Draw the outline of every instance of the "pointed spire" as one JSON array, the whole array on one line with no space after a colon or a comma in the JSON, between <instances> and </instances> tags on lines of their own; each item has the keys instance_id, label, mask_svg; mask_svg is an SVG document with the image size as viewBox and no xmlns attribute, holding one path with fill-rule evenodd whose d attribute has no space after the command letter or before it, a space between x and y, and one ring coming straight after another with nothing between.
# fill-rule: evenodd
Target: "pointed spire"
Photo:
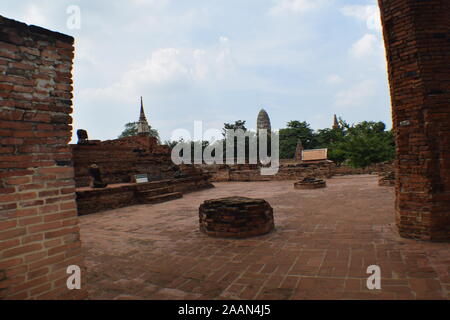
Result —
<instances>
[{"instance_id":1,"label":"pointed spire","mask_svg":"<svg viewBox=\"0 0 450 320\"><path fill-rule=\"evenodd\" d=\"M261 109L258 115L257 120L257 130L262 129L266 129L270 134L271 130L271 124L269 116L267 112L263 109Z\"/></svg>"},{"instance_id":2,"label":"pointed spire","mask_svg":"<svg viewBox=\"0 0 450 320\"><path fill-rule=\"evenodd\" d=\"M301 139L298 139L295 153L295 160L300 161L302 160L302 157L303 147Z\"/></svg>"},{"instance_id":3,"label":"pointed spire","mask_svg":"<svg viewBox=\"0 0 450 320\"><path fill-rule=\"evenodd\" d=\"M138 134L147 134L150 132L150 128L147 121L144 110L143 103L143 99L141 95L140 118L139 116L138 127Z\"/></svg>"},{"instance_id":4,"label":"pointed spire","mask_svg":"<svg viewBox=\"0 0 450 320\"><path fill-rule=\"evenodd\" d=\"M146 118L143 105L143 99L141 95L141 102L140 113L140 117L139 119L140 121L143 120L147 121Z\"/></svg>"},{"instance_id":5,"label":"pointed spire","mask_svg":"<svg viewBox=\"0 0 450 320\"><path fill-rule=\"evenodd\" d=\"M336 114L334 114L334 118L333 127L331 128L335 129L339 129L339 125L338 120Z\"/></svg>"}]
</instances>

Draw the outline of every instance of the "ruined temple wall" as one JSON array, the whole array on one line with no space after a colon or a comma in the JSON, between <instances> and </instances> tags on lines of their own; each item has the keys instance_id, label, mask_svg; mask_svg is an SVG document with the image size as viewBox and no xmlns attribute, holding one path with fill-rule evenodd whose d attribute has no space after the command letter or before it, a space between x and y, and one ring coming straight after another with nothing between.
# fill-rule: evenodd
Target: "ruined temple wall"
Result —
<instances>
[{"instance_id":1,"label":"ruined temple wall","mask_svg":"<svg viewBox=\"0 0 450 320\"><path fill-rule=\"evenodd\" d=\"M379 0L383 25L385 46L387 51L388 68L392 105L393 124L396 142L396 214L399 231L402 236L426 240L450 240L450 59L450 2L446 0L415 1L411 0Z\"/></svg>"},{"instance_id":2,"label":"ruined temple wall","mask_svg":"<svg viewBox=\"0 0 450 320\"><path fill-rule=\"evenodd\" d=\"M157 144L156 139L149 137L135 136L126 138L101 142L91 145L70 145L73 155L76 185L78 187L84 187L89 185L91 180L88 169L93 163L97 164L100 168L104 181L110 184L117 183L125 183L132 182L134 175L147 173L150 181L173 178L178 170L173 164L171 160L170 149L165 146L161 146Z\"/></svg>"},{"instance_id":3,"label":"ruined temple wall","mask_svg":"<svg viewBox=\"0 0 450 320\"><path fill-rule=\"evenodd\" d=\"M294 180L302 179L307 176L313 176L319 178L323 178L332 177L334 165L331 161L319 161L312 163L293 163L289 161L285 161L281 160L280 166L276 175L261 175L260 167L256 165L228 165L224 164L220 165L196 165L196 167L200 168L211 175L211 181L215 182L234 181L271 181Z\"/></svg>"},{"instance_id":4,"label":"ruined temple wall","mask_svg":"<svg viewBox=\"0 0 450 320\"><path fill-rule=\"evenodd\" d=\"M75 197L74 174L70 149L67 144L71 137L72 87L72 60L74 55L73 38L68 36L0 17L0 199L0 298L14 299L55 298L77 299L86 297L83 280L82 290L68 290L66 283L68 275L65 271L70 264L82 267L82 281L84 273Z\"/></svg>"},{"instance_id":5,"label":"ruined temple wall","mask_svg":"<svg viewBox=\"0 0 450 320\"><path fill-rule=\"evenodd\" d=\"M382 163L381 163L370 165L366 167L360 168L354 168L350 166L346 165L342 165L338 167L337 166L333 168L333 174L336 175L347 175L370 174L383 174L391 172L395 170L395 167L393 162L384 162Z\"/></svg>"}]
</instances>

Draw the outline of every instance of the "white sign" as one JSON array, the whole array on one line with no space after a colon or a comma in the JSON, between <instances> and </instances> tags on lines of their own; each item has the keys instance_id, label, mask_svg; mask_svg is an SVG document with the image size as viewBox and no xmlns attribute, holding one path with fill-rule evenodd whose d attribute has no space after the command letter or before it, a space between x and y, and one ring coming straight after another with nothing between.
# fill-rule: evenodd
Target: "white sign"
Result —
<instances>
[{"instance_id":1,"label":"white sign","mask_svg":"<svg viewBox=\"0 0 450 320\"><path fill-rule=\"evenodd\" d=\"M136 183L144 183L148 182L148 178L147 174L137 174L136 176L135 174Z\"/></svg>"}]
</instances>

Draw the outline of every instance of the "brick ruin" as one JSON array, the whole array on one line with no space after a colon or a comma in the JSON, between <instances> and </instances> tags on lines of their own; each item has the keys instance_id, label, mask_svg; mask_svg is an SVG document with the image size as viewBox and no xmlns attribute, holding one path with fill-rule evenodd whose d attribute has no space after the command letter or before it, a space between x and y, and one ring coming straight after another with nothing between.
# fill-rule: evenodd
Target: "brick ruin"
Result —
<instances>
[{"instance_id":1,"label":"brick ruin","mask_svg":"<svg viewBox=\"0 0 450 320\"><path fill-rule=\"evenodd\" d=\"M308 176L313 176L323 178L329 178L333 176L335 166L332 161L327 160L321 161L299 162L292 160L280 160L280 166L277 174L273 175L261 175L260 165L246 164L241 164L229 165L225 164L217 165L195 165L211 175L210 181L216 182L233 181L271 181L292 180L296 180L304 178Z\"/></svg>"},{"instance_id":2,"label":"brick ruin","mask_svg":"<svg viewBox=\"0 0 450 320\"><path fill-rule=\"evenodd\" d=\"M354 168L346 165L336 166L333 162L328 160L312 161L300 161L288 159L281 159L278 174L271 176L264 176L260 174L260 167L257 165L241 164L243 165L229 165L225 164L217 165L195 165L199 168L211 175L210 181L214 182L235 181L269 181L292 180L297 180L309 177L324 179L342 175L375 174L386 175L394 170L394 164L390 162L385 162L371 165L364 168Z\"/></svg>"},{"instance_id":3,"label":"brick ruin","mask_svg":"<svg viewBox=\"0 0 450 320\"><path fill-rule=\"evenodd\" d=\"M161 202L182 197L182 194L213 187L209 181L210 175L191 165L174 165L171 159L171 151L169 147L163 145L159 145L156 138L145 135L139 135L119 139L105 141L91 140L77 144L69 145L73 153L78 213L83 215L116 208L139 204L148 204ZM91 176L88 171L89 167L94 163L100 168L103 181L109 185L105 188L97 189L90 187ZM149 182L136 184L134 178L138 174L146 174Z\"/></svg>"},{"instance_id":4,"label":"brick ruin","mask_svg":"<svg viewBox=\"0 0 450 320\"><path fill-rule=\"evenodd\" d=\"M86 290L68 290L66 286L67 275L66 270L69 265L79 265L84 271L77 217L74 172L71 149L68 144L71 134L73 38L62 34L11 20L0 16L0 133L0 299L31 299L36 298L81 299L86 297ZM397 223L400 236L425 240L450 241L450 111L448 103L450 99L450 2L443 0L416 1L412 0L379 0L387 55L394 130L397 144L397 157L395 166ZM81 172L79 182L84 180Z\"/></svg>"},{"instance_id":5,"label":"brick ruin","mask_svg":"<svg viewBox=\"0 0 450 320\"><path fill-rule=\"evenodd\" d=\"M69 265L77 265L82 268L82 282L84 277L76 204L71 151L67 144L71 139L72 85L72 61L74 56L73 37L0 17L0 96L1 100L0 121L0 160L0 298L17 299L28 299L32 298L81 299L86 297L83 283L80 290L68 290L66 283L68 276L66 270Z\"/></svg>"},{"instance_id":6,"label":"brick ruin","mask_svg":"<svg viewBox=\"0 0 450 320\"><path fill-rule=\"evenodd\" d=\"M304 190L307 189L312 189L325 188L326 186L326 181L321 179L317 179L312 177L307 177L295 183L294 184L294 189Z\"/></svg>"},{"instance_id":7,"label":"brick ruin","mask_svg":"<svg viewBox=\"0 0 450 320\"><path fill-rule=\"evenodd\" d=\"M207 200L199 206L199 225L200 231L211 237L232 238L246 238L266 234L274 229L274 223L273 210L269 203L262 199L254 199L242 197L228 197L219 199Z\"/></svg>"},{"instance_id":8,"label":"brick ruin","mask_svg":"<svg viewBox=\"0 0 450 320\"><path fill-rule=\"evenodd\" d=\"M393 171L383 174L380 174L379 177L378 181L378 185L381 186L395 187L395 172Z\"/></svg>"},{"instance_id":9,"label":"brick ruin","mask_svg":"<svg viewBox=\"0 0 450 320\"><path fill-rule=\"evenodd\" d=\"M415 1L411 0L379 0L387 57L392 106L392 112L396 143L396 204L397 224L400 234L405 237L427 240L450 240L450 59L450 2L446 0Z\"/></svg>"}]
</instances>

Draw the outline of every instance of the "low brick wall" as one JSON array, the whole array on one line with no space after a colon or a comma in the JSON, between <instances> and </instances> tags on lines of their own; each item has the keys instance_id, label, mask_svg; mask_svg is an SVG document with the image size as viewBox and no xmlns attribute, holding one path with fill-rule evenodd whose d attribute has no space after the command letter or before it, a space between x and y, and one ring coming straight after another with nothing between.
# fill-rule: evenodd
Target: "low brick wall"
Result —
<instances>
[{"instance_id":1,"label":"low brick wall","mask_svg":"<svg viewBox=\"0 0 450 320\"><path fill-rule=\"evenodd\" d=\"M375 164L362 168L354 168L346 165L342 165L338 167L336 165L333 169L333 174L336 175L347 175L370 174L382 174L394 171L394 163L392 162L382 162L384 163Z\"/></svg>"},{"instance_id":2,"label":"low brick wall","mask_svg":"<svg viewBox=\"0 0 450 320\"><path fill-rule=\"evenodd\" d=\"M183 178L157 181L153 182L138 184L122 184L110 185L106 188L100 189L86 188L79 188L76 193L77 199L78 215L85 215L118 208L146 203L153 203L165 201L180 197L183 194L214 187L209 181L209 176L204 174L198 174ZM152 198L144 197L144 193L151 193ZM180 193L179 197L176 193Z\"/></svg>"},{"instance_id":3,"label":"low brick wall","mask_svg":"<svg viewBox=\"0 0 450 320\"><path fill-rule=\"evenodd\" d=\"M170 149L165 146L158 145L155 138L146 136L133 136L120 139L104 141L96 141L89 145L70 145L74 159L75 179L77 187L85 187L89 185L90 179L89 168L93 163L97 164L101 171L103 180L107 183L111 184L116 183L127 183L132 182L133 175L140 174L147 174L150 180L158 180L174 178L179 171L179 167L172 164Z\"/></svg>"},{"instance_id":4,"label":"low brick wall","mask_svg":"<svg viewBox=\"0 0 450 320\"><path fill-rule=\"evenodd\" d=\"M200 168L211 175L211 181L271 181L294 180L298 180L309 176L313 176L319 178L328 178L333 175L334 165L331 161L303 162L285 162L281 161L277 175L261 175L260 167L256 165L197 165L196 167Z\"/></svg>"}]
</instances>

